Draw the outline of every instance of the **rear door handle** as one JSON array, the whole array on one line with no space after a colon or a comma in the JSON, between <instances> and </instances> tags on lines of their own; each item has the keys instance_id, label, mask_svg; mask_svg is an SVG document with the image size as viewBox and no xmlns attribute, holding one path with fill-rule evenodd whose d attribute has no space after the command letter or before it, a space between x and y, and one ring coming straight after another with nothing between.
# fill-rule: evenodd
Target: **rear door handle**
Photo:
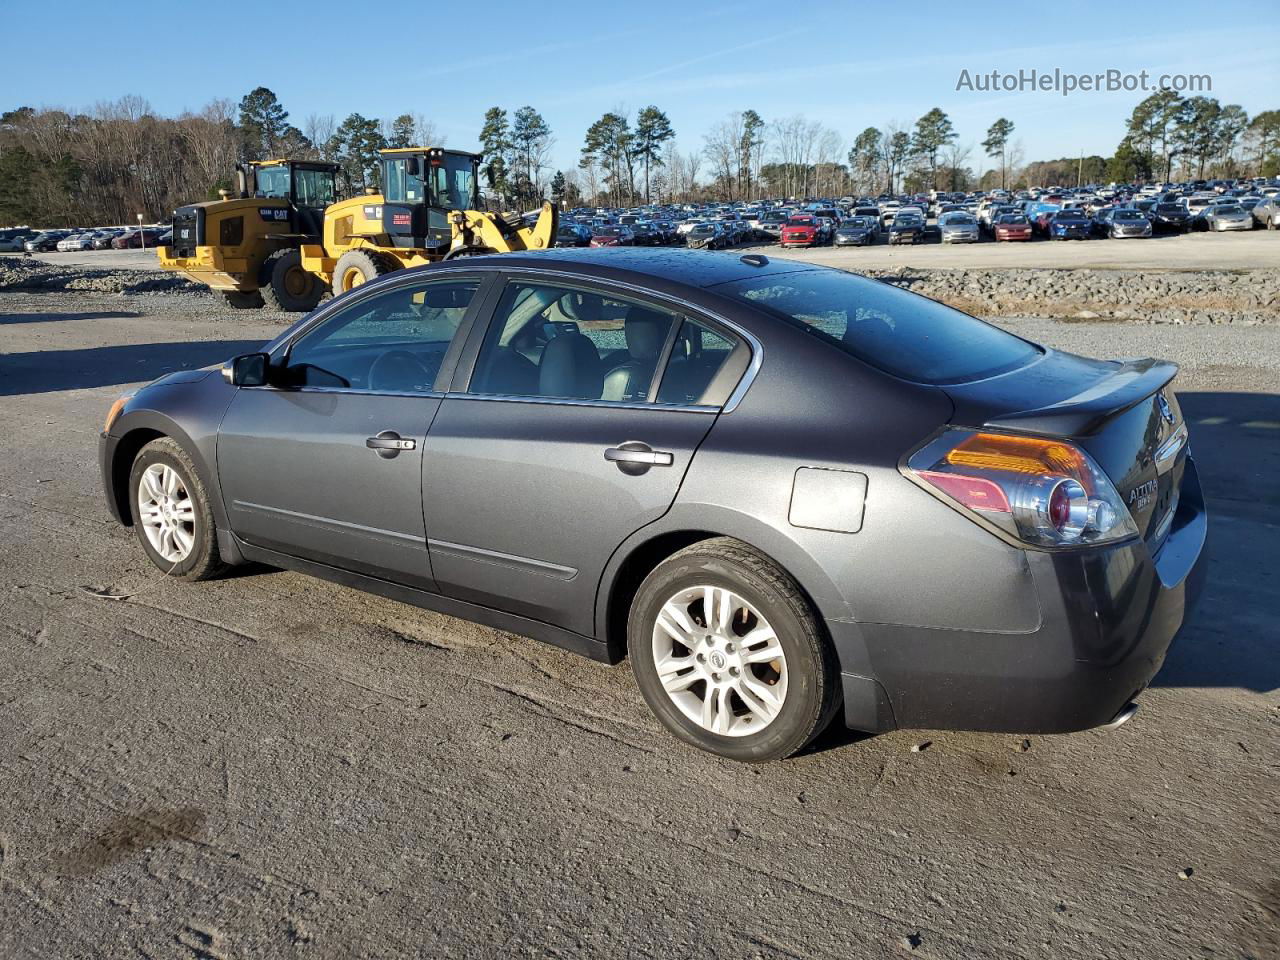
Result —
<instances>
[{"instance_id":1,"label":"rear door handle","mask_svg":"<svg viewBox=\"0 0 1280 960\"><path fill-rule=\"evenodd\" d=\"M674 462L674 456L671 452L656 451L643 442L635 441L627 441L615 447L606 448L604 452L605 459L616 464L621 471L630 475L638 475L648 471L652 466L671 466Z\"/></svg>"},{"instance_id":2,"label":"rear door handle","mask_svg":"<svg viewBox=\"0 0 1280 960\"><path fill-rule=\"evenodd\" d=\"M396 457L401 451L412 450L416 448L416 443L415 439L403 438L394 431L382 431L376 436L367 438L365 442L367 448L372 449L381 457L387 459Z\"/></svg>"}]
</instances>

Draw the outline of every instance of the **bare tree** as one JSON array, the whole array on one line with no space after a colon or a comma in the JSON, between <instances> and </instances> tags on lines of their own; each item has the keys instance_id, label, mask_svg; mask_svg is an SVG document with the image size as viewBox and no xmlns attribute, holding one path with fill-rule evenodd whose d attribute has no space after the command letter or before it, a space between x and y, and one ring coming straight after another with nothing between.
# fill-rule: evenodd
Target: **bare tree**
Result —
<instances>
[{"instance_id":1,"label":"bare tree","mask_svg":"<svg viewBox=\"0 0 1280 960\"><path fill-rule=\"evenodd\" d=\"M738 174L743 138L742 113L732 113L725 119L719 122L705 135L704 155L711 164L718 191L731 200L739 199L739 181Z\"/></svg>"},{"instance_id":2,"label":"bare tree","mask_svg":"<svg viewBox=\"0 0 1280 960\"><path fill-rule=\"evenodd\" d=\"M333 139L337 126L334 115L330 114L323 115L312 113L305 119L303 131L308 140L312 143L320 158L331 159L329 145Z\"/></svg>"}]
</instances>

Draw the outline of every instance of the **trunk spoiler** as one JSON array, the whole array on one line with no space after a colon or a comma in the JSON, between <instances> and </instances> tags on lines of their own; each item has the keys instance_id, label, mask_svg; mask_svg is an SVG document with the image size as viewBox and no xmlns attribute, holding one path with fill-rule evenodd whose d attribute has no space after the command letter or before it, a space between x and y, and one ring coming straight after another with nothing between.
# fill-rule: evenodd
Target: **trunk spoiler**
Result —
<instances>
[{"instance_id":1,"label":"trunk spoiler","mask_svg":"<svg viewBox=\"0 0 1280 960\"><path fill-rule=\"evenodd\" d=\"M1095 432L1109 419L1135 406L1167 385L1178 374L1178 365L1168 361L1147 358L1120 361L1120 366L1114 373L1075 395L1049 405L1017 412L1000 414L986 421L988 427L1067 436L1087 436Z\"/></svg>"}]
</instances>

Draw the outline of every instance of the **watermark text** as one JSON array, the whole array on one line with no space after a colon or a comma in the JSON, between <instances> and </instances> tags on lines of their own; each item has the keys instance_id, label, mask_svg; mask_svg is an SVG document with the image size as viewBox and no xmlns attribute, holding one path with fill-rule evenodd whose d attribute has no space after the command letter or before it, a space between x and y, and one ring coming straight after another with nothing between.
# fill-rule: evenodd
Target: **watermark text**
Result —
<instances>
[{"instance_id":1,"label":"watermark text","mask_svg":"<svg viewBox=\"0 0 1280 960\"><path fill-rule=\"evenodd\" d=\"M1115 69L1094 73L1075 73L1056 68L1051 71L1024 68L1014 72L989 71L976 73L962 68L956 84L955 91L990 92L1056 92L1065 97L1077 92L1146 92L1169 90L1180 93L1207 93L1213 90L1212 77L1208 74L1153 74L1149 71L1128 72Z\"/></svg>"}]
</instances>

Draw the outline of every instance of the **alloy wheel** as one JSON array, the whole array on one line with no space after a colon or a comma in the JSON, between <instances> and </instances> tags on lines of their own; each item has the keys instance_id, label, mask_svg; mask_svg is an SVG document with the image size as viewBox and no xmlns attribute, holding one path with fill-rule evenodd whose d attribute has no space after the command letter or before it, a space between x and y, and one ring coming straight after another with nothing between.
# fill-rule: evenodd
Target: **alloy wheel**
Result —
<instances>
[{"instance_id":1,"label":"alloy wheel","mask_svg":"<svg viewBox=\"0 0 1280 960\"><path fill-rule=\"evenodd\" d=\"M151 547L167 562L177 564L183 562L190 554L195 544L195 509L186 486L177 471L167 464L160 462L149 465L140 477L137 495L139 520Z\"/></svg>"},{"instance_id":2,"label":"alloy wheel","mask_svg":"<svg viewBox=\"0 0 1280 960\"><path fill-rule=\"evenodd\" d=\"M788 675L785 654L776 633L758 610L742 597L727 588L708 584L685 588L668 599L661 608L653 628L652 641L655 668L663 690L683 715L706 731L723 736L739 737L758 733L778 717L786 699Z\"/></svg>"}]
</instances>

